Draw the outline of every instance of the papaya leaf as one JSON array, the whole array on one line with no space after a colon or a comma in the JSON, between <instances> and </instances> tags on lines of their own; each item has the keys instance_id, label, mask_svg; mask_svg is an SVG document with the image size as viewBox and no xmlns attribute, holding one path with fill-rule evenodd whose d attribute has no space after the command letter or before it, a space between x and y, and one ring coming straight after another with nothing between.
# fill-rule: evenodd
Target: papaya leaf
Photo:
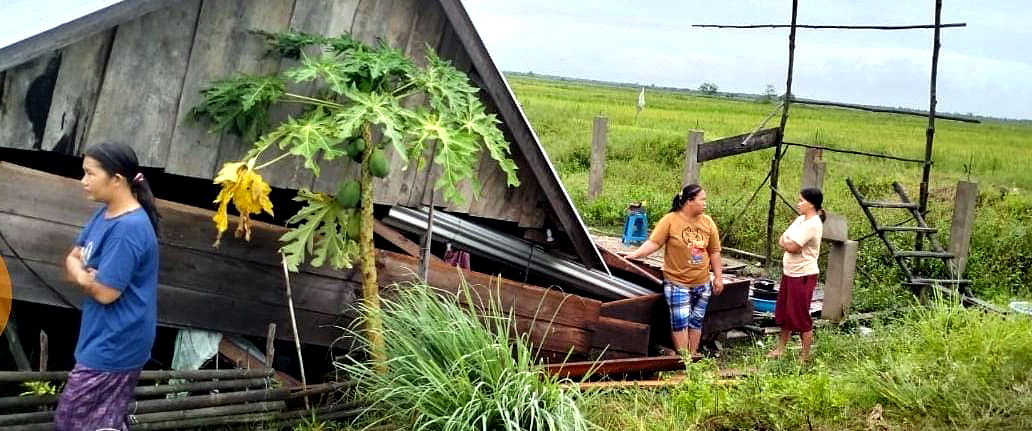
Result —
<instances>
[{"instance_id":1,"label":"papaya leaf","mask_svg":"<svg viewBox=\"0 0 1032 431\"><path fill-rule=\"evenodd\" d=\"M401 107L397 98L390 94L379 92L365 92L352 88L342 93L355 104L349 109L342 111L338 118L338 128L340 132L357 129L361 124L366 122L378 125L385 138L395 147L397 153L404 158L406 153L405 142L405 131L412 116L410 111Z\"/></svg>"},{"instance_id":2,"label":"papaya leaf","mask_svg":"<svg viewBox=\"0 0 1032 431\"><path fill-rule=\"evenodd\" d=\"M269 146L274 143L278 144L279 148L287 151L292 154L303 158L305 167L311 170L317 176L321 173L317 158L321 153L326 160L332 160L345 153L338 145L341 139L333 119L324 109L318 108L310 111L300 118L290 118L260 140L259 145Z\"/></svg>"},{"instance_id":3,"label":"papaya leaf","mask_svg":"<svg viewBox=\"0 0 1032 431\"><path fill-rule=\"evenodd\" d=\"M230 133L244 138L250 142L268 127L268 113L271 105L283 97L285 84L279 76L253 75L241 75L231 79L217 81L211 86L201 90L203 98L201 102L192 108L187 118L195 121L206 120L211 122L210 133Z\"/></svg>"},{"instance_id":4,"label":"papaya leaf","mask_svg":"<svg viewBox=\"0 0 1032 431\"><path fill-rule=\"evenodd\" d=\"M298 66L285 72L286 77L297 83L311 81L319 78L323 79L334 92L341 94L354 80L354 74L359 71L359 67L345 65L339 61L338 57L332 54L327 53L315 58L304 55Z\"/></svg>"},{"instance_id":5,"label":"papaya leaf","mask_svg":"<svg viewBox=\"0 0 1032 431\"><path fill-rule=\"evenodd\" d=\"M301 190L293 200L306 203L305 207L287 221L288 225L298 224L279 238L283 244L281 250L285 257L288 269L295 272L306 261L306 256L311 255L310 265L318 268L328 262L334 269L350 268L353 258L357 253L357 244L344 235L344 229L348 221L349 210L344 210L328 195Z\"/></svg>"},{"instance_id":6,"label":"papaya leaf","mask_svg":"<svg viewBox=\"0 0 1032 431\"><path fill-rule=\"evenodd\" d=\"M265 55L278 54L285 58L295 60L299 59L303 49L309 46L325 43L327 39L321 35L299 31L291 29L290 31L272 33L260 30L251 30L251 33L257 34L265 37L266 41L270 46Z\"/></svg>"},{"instance_id":7,"label":"papaya leaf","mask_svg":"<svg viewBox=\"0 0 1032 431\"><path fill-rule=\"evenodd\" d=\"M238 227L235 232L237 237L243 236L245 240L250 241L251 225L250 215L265 212L272 215L273 211L272 204L269 198L271 188L256 171L252 169L251 163L239 162L225 163L213 182L222 186L215 202L219 206L213 218L217 231L217 236L214 246L218 248L223 232L228 229L228 208L231 203L239 215Z\"/></svg>"}]
</instances>

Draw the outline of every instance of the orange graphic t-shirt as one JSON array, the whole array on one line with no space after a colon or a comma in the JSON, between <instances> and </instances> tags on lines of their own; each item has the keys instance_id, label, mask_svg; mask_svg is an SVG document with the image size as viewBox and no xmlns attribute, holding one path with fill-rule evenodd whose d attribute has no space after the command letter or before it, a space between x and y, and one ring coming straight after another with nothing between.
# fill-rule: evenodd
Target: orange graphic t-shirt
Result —
<instances>
[{"instance_id":1,"label":"orange graphic t-shirt","mask_svg":"<svg viewBox=\"0 0 1032 431\"><path fill-rule=\"evenodd\" d=\"M721 248L718 230L713 220L705 213L692 220L679 212L665 214L656 225L649 238L653 242L666 247L663 268L665 277L671 281L690 286L705 284L710 280L710 254L719 252Z\"/></svg>"}]
</instances>

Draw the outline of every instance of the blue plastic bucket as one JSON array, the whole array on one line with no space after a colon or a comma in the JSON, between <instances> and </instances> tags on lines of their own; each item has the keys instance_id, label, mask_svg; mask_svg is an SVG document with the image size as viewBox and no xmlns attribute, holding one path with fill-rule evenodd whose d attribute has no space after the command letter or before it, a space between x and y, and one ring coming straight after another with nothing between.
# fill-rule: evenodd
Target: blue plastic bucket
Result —
<instances>
[{"instance_id":1,"label":"blue plastic bucket","mask_svg":"<svg viewBox=\"0 0 1032 431\"><path fill-rule=\"evenodd\" d=\"M750 298L754 306L754 310L757 312L774 312L775 306L776 301L772 300L768 300L756 298Z\"/></svg>"}]
</instances>

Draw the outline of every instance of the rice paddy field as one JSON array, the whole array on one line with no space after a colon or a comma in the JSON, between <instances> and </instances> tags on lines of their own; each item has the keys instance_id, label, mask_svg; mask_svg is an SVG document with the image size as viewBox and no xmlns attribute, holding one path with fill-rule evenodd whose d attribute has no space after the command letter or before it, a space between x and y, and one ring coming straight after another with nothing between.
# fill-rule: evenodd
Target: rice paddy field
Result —
<instances>
[{"instance_id":1,"label":"rice paddy field","mask_svg":"<svg viewBox=\"0 0 1032 431\"><path fill-rule=\"evenodd\" d=\"M586 223L594 230L619 234L628 202L646 201L650 219L654 221L669 209L670 200L680 187L687 135L690 130L702 130L707 141L751 132L776 108L774 103L645 88L646 108L638 115L636 105L639 89L520 75L508 75L510 85ZM944 244L948 241L956 183L961 180L979 183L979 199L967 273L978 296L1001 303L1032 297L1030 267L1032 262L1032 125L1030 121L987 121L977 124L937 119L931 176L928 224L938 227ZM784 141L916 159L924 158L927 117L867 112L852 109L792 105ZM763 253L769 189L764 188L750 206L747 201L769 172L773 148L703 163L700 182L708 191L709 212L723 229L727 246ZM899 181L916 202L921 178L921 164L824 151L826 170L824 184L826 210L846 216L851 238L866 237L872 230L846 186L845 178L852 178L864 195L881 200L897 200L891 183ZM900 277L883 244L874 236L861 242L855 302L856 310L871 310L893 305L905 297L898 285ZM602 196L590 200L586 197L593 118L600 115L608 118L607 162ZM782 159L779 189L792 201L798 192L804 148L790 146ZM784 229L792 218L791 209L779 202L776 207L775 233ZM884 212L883 223L904 221L904 211ZM901 243L913 241L912 236L893 238ZM773 117L766 127L777 126L779 117Z\"/></svg>"}]
</instances>

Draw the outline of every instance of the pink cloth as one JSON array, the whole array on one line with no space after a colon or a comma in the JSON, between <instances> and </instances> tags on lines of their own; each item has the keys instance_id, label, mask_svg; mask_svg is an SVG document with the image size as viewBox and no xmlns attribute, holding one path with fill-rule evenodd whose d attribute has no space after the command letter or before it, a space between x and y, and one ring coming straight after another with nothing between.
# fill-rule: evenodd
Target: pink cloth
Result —
<instances>
[{"instance_id":1,"label":"pink cloth","mask_svg":"<svg viewBox=\"0 0 1032 431\"><path fill-rule=\"evenodd\" d=\"M444 261L449 264L466 270L470 270L470 256L468 252L461 250L456 250L452 249L445 252Z\"/></svg>"}]
</instances>

